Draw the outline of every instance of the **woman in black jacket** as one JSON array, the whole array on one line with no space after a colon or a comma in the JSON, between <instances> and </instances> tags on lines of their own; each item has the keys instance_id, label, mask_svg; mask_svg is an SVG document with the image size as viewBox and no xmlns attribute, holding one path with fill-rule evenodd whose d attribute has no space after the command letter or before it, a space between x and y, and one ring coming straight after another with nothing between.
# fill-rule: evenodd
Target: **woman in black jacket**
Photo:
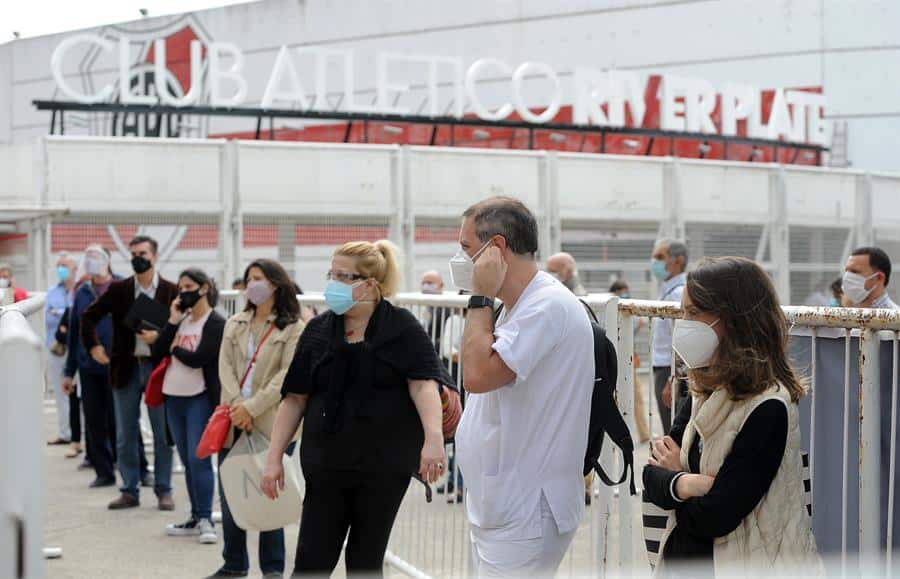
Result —
<instances>
[{"instance_id":1,"label":"woman in black jacket","mask_svg":"<svg viewBox=\"0 0 900 579\"><path fill-rule=\"evenodd\" d=\"M185 475L191 506L191 516L186 522L167 525L167 534L171 536L198 536L201 543L215 544L217 539L211 516L215 480L210 458L197 459L195 451L207 423L220 397L220 387L218 371L218 356L225 325L225 319L213 310L217 301L217 291L213 280L199 269L187 269L179 277L179 296L172 302L170 318L153 347L154 362L159 363L167 354L172 357L164 379L163 392L165 399L167 423L185 469Z\"/></svg>"},{"instance_id":2,"label":"woman in black jacket","mask_svg":"<svg viewBox=\"0 0 900 579\"><path fill-rule=\"evenodd\" d=\"M452 382L438 358L431 340L411 313L386 301L397 289L399 271L393 246L387 241L346 243L334 253L325 294L329 310L307 324L281 389L284 399L277 415L262 483L263 491L273 499L283 483L282 454L305 414L300 456L306 486L294 575L328 576L336 566L346 539L346 573L380 576L391 528L413 474L433 483L445 468L439 384Z\"/></svg>"}]
</instances>

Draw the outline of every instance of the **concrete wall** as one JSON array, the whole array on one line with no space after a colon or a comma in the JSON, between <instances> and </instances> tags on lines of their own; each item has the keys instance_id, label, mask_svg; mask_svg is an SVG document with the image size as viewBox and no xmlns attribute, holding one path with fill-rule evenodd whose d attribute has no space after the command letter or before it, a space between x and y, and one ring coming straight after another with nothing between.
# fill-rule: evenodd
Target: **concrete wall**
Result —
<instances>
[{"instance_id":1,"label":"concrete wall","mask_svg":"<svg viewBox=\"0 0 900 579\"><path fill-rule=\"evenodd\" d=\"M406 278L413 283L425 269L446 270L449 257L455 252L459 217L468 205L489 195L519 196L534 210L540 226L541 257L564 248L577 253L591 289L605 289L610 276L623 275L644 287L652 241L662 235L686 237L696 258L702 255L742 255L756 259L771 271L786 302L799 303L821 283L836 276L851 246L879 242L900 262L900 176L856 171L746 163L528 151L244 141L78 137L47 137L36 146L0 146L0 198L10 206L38 203L70 211L46 232L47 242L28 245L33 251L50 246L77 252L90 242L105 242L122 253L121 271L127 271L125 237L141 231L158 237L172 272L195 261L224 282L241 272L253 257L274 257L284 262L305 289L320 290L333 247L347 240L390 237L406 255ZM47 281L49 271L25 279ZM35 254L28 263L41 263Z\"/></svg>"}]
</instances>

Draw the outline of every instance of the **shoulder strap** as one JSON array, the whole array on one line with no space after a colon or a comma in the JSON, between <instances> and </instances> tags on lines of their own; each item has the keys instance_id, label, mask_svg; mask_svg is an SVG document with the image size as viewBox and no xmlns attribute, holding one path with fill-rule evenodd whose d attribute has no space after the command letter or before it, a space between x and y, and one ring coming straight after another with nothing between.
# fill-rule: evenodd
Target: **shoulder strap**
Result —
<instances>
[{"instance_id":1,"label":"shoulder strap","mask_svg":"<svg viewBox=\"0 0 900 579\"><path fill-rule=\"evenodd\" d=\"M239 389L243 388L245 382L250 372L254 367L261 349L267 339L275 328L275 324L271 323L268 329L263 336L260 342L257 346L240 382Z\"/></svg>"},{"instance_id":2,"label":"shoulder strap","mask_svg":"<svg viewBox=\"0 0 900 579\"><path fill-rule=\"evenodd\" d=\"M594 311L590 305L582 298L578 298L579 302L583 305L592 321L597 324L600 325L599 319Z\"/></svg>"}]
</instances>

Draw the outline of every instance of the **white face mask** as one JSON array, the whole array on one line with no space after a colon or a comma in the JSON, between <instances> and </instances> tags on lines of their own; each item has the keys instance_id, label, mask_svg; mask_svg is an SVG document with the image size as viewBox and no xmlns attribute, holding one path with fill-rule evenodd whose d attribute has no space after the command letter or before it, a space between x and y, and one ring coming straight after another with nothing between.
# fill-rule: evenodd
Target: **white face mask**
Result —
<instances>
[{"instance_id":1,"label":"white face mask","mask_svg":"<svg viewBox=\"0 0 900 579\"><path fill-rule=\"evenodd\" d=\"M460 248L456 254L449 262L451 278L451 283L459 289L468 291L472 291L474 267L474 262L486 248L490 245L491 241L489 239L471 258Z\"/></svg>"},{"instance_id":2,"label":"white face mask","mask_svg":"<svg viewBox=\"0 0 900 579\"><path fill-rule=\"evenodd\" d=\"M423 294L436 295L442 293L438 285L433 283L426 283L421 284L421 291Z\"/></svg>"},{"instance_id":3,"label":"white face mask","mask_svg":"<svg viewBox=\"0 0 900 579\"><path fill-rule=\"evenodd\" d=\"M0 278L0 289L5 289L10 287L10 280L7 278Z\"/></svg>"},{"instance_id":4,"label":"white face mask","mask_svg":"<svg viewBox=\"0 0 900 579\"><path fill-rule=\"evenodd\" d=\"M719 339L713 328L719 321L719 319L710 324L695 320L679 319L675 321L672 344L674 350L690 369L703 368L708 366L719 345Z\"/></svg>"},{"instance_id":5,"label":"white face mask","mask_svg":"<svg viewBox=\"0 0 900 579\"><path fill-rule=\"evenodd\" d=\"M855 306L865 301L874 289L874 288L866 290L865 285L868 280L878 275L877 272L868 277L863 276L852 272L844 272L842 279L842 288L844 295L846 295Z\"/></svg>"},{"instance_id":6,"label":"white face mask","mask_svg":"<svg viewBox=\"0 0 900 579\"><path fill-rule=\"evenodd\" d=\"M98 256L86 256L84 264L85 270L88 275L95 276L101 275L107 272L108 264L108 260L105 259Z\"/></svg>"}]
</instances>

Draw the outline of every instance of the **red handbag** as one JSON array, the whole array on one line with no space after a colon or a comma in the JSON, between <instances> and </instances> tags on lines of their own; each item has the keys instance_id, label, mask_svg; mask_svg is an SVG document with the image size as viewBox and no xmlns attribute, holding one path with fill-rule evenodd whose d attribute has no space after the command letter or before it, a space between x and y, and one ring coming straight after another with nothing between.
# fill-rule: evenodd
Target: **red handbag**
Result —
<instances>
[{"instance_id":1,"label":"red handbag","mask_svg":"<svg viewBox=\"0 0 900 579\"><path fill-rule=\"evenodd\" d=\"M229 405L217 405L209 420L195 451L197 458L204 459L213 454L220 452L223 448L232 424ZM241 390L255 364L262 346L275 328L273 323L263 336L252 357L239 383L238 389Z\"/></svg>"},{"instance_id":2,"label":"red handbag","mask_svg":"<svg viewBox=\"0 0 900 579\"><path fill-rule=\"evenodd\" d=\"M229 405L217 405L206 426L195 451L197 458L204 459L211 455L221 451L227 438L231 426L230 409Z\"/></svg>"},{"instance_id":3,"label":"red handbag","mask_svg":"<svg viewBox=\"0 0 900 579\"><path fill-rule=\"evenodd\" d=\"M171 363L171 356L165 356L150 374L145 391L144 399L147 406L151 408L155 408L160 406L164 403L163 386L166 372Z\"/></svg>"}]
</instances>

